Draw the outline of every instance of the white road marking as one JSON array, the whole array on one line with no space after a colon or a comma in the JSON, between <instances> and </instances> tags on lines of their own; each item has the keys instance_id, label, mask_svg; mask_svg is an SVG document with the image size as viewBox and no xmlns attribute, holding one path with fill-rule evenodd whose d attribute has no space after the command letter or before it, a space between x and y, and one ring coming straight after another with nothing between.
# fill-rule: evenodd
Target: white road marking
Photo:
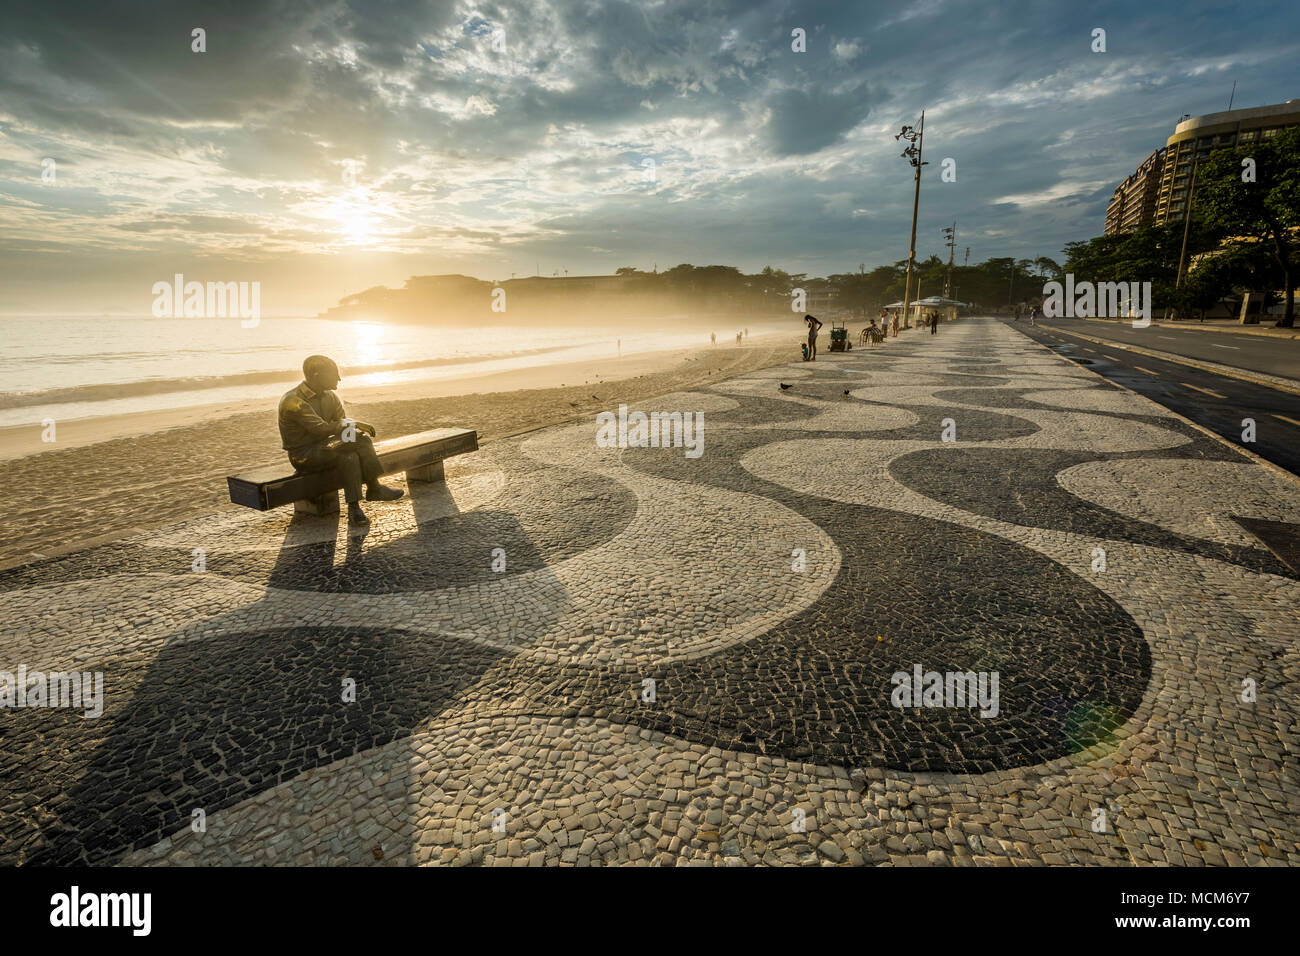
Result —
<instances>
[{"instance_id":1,"label":"white road marking","mask_svg":"<svg viewBox=\"0 0 1300 956\"><path fill-rule=\"evenodd\" d=\"M1212 347L1224 349L1235 350L1241 350L1237 347L1227 346L1211 343Z\"/></svg>"}]
</instances>

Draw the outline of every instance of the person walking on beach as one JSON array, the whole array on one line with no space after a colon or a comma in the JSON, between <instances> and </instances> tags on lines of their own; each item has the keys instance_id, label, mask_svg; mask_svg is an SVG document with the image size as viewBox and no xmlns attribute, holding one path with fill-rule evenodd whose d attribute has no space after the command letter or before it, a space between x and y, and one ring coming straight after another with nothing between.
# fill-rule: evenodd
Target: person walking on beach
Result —
<instances>
[{"instance_id":1,"label":"person walking on beach","mask_svg":"<svg viewBox=\"0 0 1300 956\"><path fill-rule=\"evenodd\" d=\"M716 333L711 333L711 344L716 344Z\"/></svg>"},{"instance_id":2,"label":"person walking on beach","mask_svg":"<svg viewBox=\"0 0 1300 956\"><path fill-rule=\"evenodd\" d=\"M366 497L368 501L392 501L403 497L403 490L384 486L379 482L382 466L371 443L377 432L373 425L347 419L343 404L334 391L340 382L340 375L336 364L326 356L312 355L303 362L304 381L283 395L278 406L278 424L283 447L296 471L312 472L338 468L343 476L349 524L368 524L369 520L360 507L362 482L368 486Z\"/></svg>"},{"instance_id":3,"label":"person walking on beach","mask_svg":"<svg viewBox=\"0 0 1300 956\"><path fill-rule=\"evenodd\" d=\"M815 361L816 357L816 341L818 330L822 327L822 323L812 315L805 315L805 322L808 328L809 360Z\"/></svg>"}]
</instances>

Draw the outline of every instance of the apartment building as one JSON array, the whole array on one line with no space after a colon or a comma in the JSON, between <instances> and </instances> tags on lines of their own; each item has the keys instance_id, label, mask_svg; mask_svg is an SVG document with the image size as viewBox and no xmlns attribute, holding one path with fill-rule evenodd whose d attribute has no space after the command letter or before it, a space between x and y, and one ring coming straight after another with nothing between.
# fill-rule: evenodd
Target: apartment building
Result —
<instances>
[{"instance_id":1,"label":"apartment building","mask_svg":"<svg viewBox=\"0 0 1300 956\"><path fill-rule=\"evenodd\" d=\"M1300 99L1292 99L1280 104L1220 112L1197 117L1186 117L1178 123L1164 146L1147 157L1134 173L1118 185L1107 211L1104 232L1108 235L1123 234L1144 225L1182 220L1185 215L1193 165L1206 160L1213 150L1270 139L1283 129L1300 125Z\"/></svg>"},{"instance_id":2,"label":"apartment building","mask_svg":"<svg viewBox=\"0 0 1300 956\"><path fill-rule=\"evenodd\" d=\"M1104 234L1111 235L1130 232L1143 223L1151 221L1154 216L1165 150L1159 149L1152 152L1139 166L1136 171L1117 186L1107 209Z\"/></svg>"}]
</instances>

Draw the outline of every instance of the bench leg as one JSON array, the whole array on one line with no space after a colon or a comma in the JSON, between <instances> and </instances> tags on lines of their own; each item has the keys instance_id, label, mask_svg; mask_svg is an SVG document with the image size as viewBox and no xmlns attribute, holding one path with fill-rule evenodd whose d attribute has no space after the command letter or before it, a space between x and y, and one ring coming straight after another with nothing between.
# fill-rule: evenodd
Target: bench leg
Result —
<instances>
[{"instance_id":1,"label":"bench leg","mask_svg":"<svg viewBox=\"0 0 1300 956\"><path fill-rule=\"evenodd\" d=\"M406 475L408 481L440 482L445 480L444 465L442 459L430 464L407 470Z\"/></svg>"},{"instance_id":2,"label":"bench leg","mask_svg":"<svg viewBox=\"0 0 1300 956\"><path fill-rule=\"evenodd\" d=\"M339 492L335 491L315 498L298 500L294 502L295 513L322 516L335 515L340 513L339 498Z\"/></svg>"}]
</instances>

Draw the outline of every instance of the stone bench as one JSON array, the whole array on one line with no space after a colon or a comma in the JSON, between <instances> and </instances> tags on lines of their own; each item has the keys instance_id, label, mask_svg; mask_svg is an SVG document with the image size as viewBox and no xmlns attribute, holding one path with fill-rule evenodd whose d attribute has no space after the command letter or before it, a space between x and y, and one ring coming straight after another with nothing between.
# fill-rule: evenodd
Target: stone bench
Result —
<instances>
[{"instance_id":1,"label":"stone bench","mask_svg":"<svg viewBox=\"0 0 1300 956\"><path fill-rule=\"evenodd\" d=\"M264 511L293 502L296 512L320 515L339 513L339 491L344 485L337 469L306 473L296 472L286 460L283 464L265 466L227 479L231 502ZM476 430L456 428L441 428L376 442L374 446L382 467L383 476L405 471L408 481L444 481L443 461L447 458L478 450L478 439Z\"/></svg>"}]
</instances>

